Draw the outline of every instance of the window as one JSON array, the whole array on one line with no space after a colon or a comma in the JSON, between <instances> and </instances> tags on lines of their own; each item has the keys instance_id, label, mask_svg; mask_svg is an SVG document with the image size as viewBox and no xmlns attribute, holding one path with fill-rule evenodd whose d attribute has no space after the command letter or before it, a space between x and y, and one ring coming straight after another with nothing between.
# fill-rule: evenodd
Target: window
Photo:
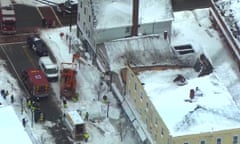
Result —
<instances>
[{"instance_id":1,"label":"window","mask_svg":"<svg viewBox=\"0 0 240 144\"><path fill-rule=\"evenodd\" d=\"M206 141L205 140L201 140L200 143L201 144L206 144Z\"/></svg>"},{"instance_id":2,"label":"window","mask_svg":"<svg viewBox=\"0 0 240 144\"><path fill-rule=\"evenodd\" d=\"M233 143L231 144L239 144L238 140L238 136L233 136Z\"/></svg>"},{"instance_id":3,"label":"window","mask_svg":"<svg viewBox=\"0 0 240 144\"><path fill-rule=\"evenodd\" d=\"M222 139L221 138L217 138L217 140L216 144L222 144Z\"/></svg>"},{"instance_id":4,"label":"window","mask_svg":"<svg viewBox=\"0 0 240 144\"><path fill-rule=\"evenodd\" d=\"M137 90L137 84L135 82L134 89Z\"/></svg>"},{"instance_id":5,"label":"window","mask_svg":"<svg viewBox=\"0 0 240 144\"><path fill-rule=\"evenodd\" d=\"M89 22L91 22L91 16L89 14Z\"/></svg>"},{"instance_id":6,"label":"window","mask_svg":"<svg viewBox=\"0 0 240 144\"><path fill-rule=\"evenodd\" d=\"M142 114L142 109L140 107L139 112L141 116Z\"/></svg>"},{"instance_id":7,"label":"window","mask_svg":"<svg viewBox=\"0 0 240 144\"><path fill-rule=\"evenodd\" d=\"M158 126L158 118L156 116L155 121L155 126Z\"/></svg>"},{"instance_id":8,"label":"window","mask_svg":"<svg viewBox=\"0 0 240 144\"><path fill-rule=\"evenodd\" d=\"M130 32L130 27L126 27L126 28L125 32L128 33Z\"/></svg>"},{"instance_id":9,"label":"window","mask_svg":"<svg viewBox=\"0 0 240 144\"><path fill-rule=\"evenodd\" d=\"M165 129L161 128L161 136L164 136L164 130Z\"/></svg>"},{"instance_id":10,"label":"window","mask_svg":"<svg viewBox=\"0 0 240 144\"><path fill-rule=\"evenodd\" d=\"M80 7L82 8L82 0L80 3Z\"/></svg>"},{"instance_id":11,"label":"window","mask_svg":"<svg viewBox=\"0 0 240 144\"><path fill-rule=\"evenodd\" d=\"M188 142L184 142L184 144L190 144Z\"/></svg>"},{"instance_id":12,"label":"window","mask_svg":"<svg viewBox=\"0 0 240 144\"><path fill-rule=\"evenodd\" d=\"M143 94L144 93L140 92L140 99L143 100Z\"/></svg>"},{"instance_id":13,"label":"window","mask_svg":"<svg viewBox=\"0 0 240 144\"><path fill-rule=\"evenodd\" d=\"M85 6L84 11L84 13L85 15L87 10Z\"/></svg>"},{"instance_id":14,"label":"window","mask_svg":"<svg viewBox=\"0 0 240 144\"><path fill-rule=\"evenodd\" d=\"M78 13L78 21L80 21L80 13Z\"/></svg>"},{"instance_id":15,"label":"window","mask_svg":"<svg viewBox=\"0 0 240 144\"><path fill-rule=\"evenodd\" d=\"M89 39L90 37L90 32L91 31L87 30L87 35Z\"/></svg>"},{"instance_id":16,"label":"window","mask_svg":"<svg viewBox=\"0 0 240 144\"><path fill-rule=\"evenodd\" d=\"M146 102L146 107L145 111L147 112L149 109L148 110L149 104L150 103Z\"/></svg>"}]
</instances>

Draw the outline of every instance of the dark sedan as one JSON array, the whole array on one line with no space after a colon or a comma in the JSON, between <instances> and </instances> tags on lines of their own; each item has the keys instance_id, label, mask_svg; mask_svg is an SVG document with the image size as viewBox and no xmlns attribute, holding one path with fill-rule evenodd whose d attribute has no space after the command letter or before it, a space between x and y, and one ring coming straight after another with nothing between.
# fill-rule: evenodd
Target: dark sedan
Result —
<instances>
[{"instance_id":1,"label":"dark sedan","mask_svg":"<svg viewBox=\"0 0 240 144\"><path fill-rule=\"evenodd\" d=\"M27 43L32 50L36 52L36 53L39 57L44 56L48 56L48 52L49 54L47 46L44 41L37 36L29 36L27 39Z\"/></svg>"}]
</instances>

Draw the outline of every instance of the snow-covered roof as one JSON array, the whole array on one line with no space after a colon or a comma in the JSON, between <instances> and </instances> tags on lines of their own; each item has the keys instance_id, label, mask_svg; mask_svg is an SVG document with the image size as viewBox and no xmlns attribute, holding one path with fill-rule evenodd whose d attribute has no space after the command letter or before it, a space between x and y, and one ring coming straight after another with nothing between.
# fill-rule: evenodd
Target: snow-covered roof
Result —
<instances>
[{"instance_id":1,"label":"snow-covered roof","mask_svg":"<svg viewBox=\"0 0 240 144\"><path fill-rule=\"evenodd\" d=\"M96 17L97 23L96 28L99 29L103 29L111 27L128 26L132 24L132 14L133 0L99 0L97 1L93 1L94 13ZM172 19L172 8L170 2L170 0L139 0L139 24L149 23Z\"/></svg>"},{"instance_id":2,"label":"snow-covered roof","mask_svg":"<svg viewBox=\"0 0 240 144\"><path fill-rule=\"evenodd\" d=\"M203 77L197 77L197 73L192 69L188 68L179 70L175 69L174 70L156 71L150 71L140 72L138 76L141 82L144 83L144 88L149 98L163 120L167 126L169 130L171 135L176 136L206 132L236 128L240 128L240 119L238 118L239 112L239 107L235 103L232 98L227 89L220 81L214 73ZM173 82L178 74L182 74L187 80L187 84L183 86L179 86ZM195 95L191 101L189 95L190 93L190 88L195 90ZM201 91L196 91L197 86Z\"/></svg>"},{"instance_id":3,"label":"snow-covered roof","mask_svg":"<svg viewBox=\"0 0 240 144\"><path fill-rule=\"evenodd\" d=\"M0 128L1 132L0 130L1 139L0 141L3 143L7 142L7 144L15 144L19 143L24 144L32 144L31 140L25 130L15 112L12 106L6 106L0 105L0 113L1 117Z\"/></svg>"},{"instance_id":4,"label":"snow-covered roof","mask_svg":"<svg viewBox=\"0 0 240 144\"><path fill-rule=\"evenodd\" d=\"M84 124L84 121L83 120L77 111L71 111L67 112L67 114L71 121L74 125L83 124Z\"/></svg>"},{"instance_id":5,"label":"snow-covered roof","mask_svg":"<svg viewBox=\"0 0 240 144\"><path fill-rule=\"evenodd\" d=\"M171 58L175 56L174 55L170 48L169 50L169 45L168 40L164 40L163 36L161 35L153 35L151 36L135 37L126 39L118 40L107 42L104 43L109 60L109 62L111 70L117 71L125 67L126 62L140 66L147 66L157 64L173 64L171 63L177 64L180 62Z\"/></svg>"}]
</instances>

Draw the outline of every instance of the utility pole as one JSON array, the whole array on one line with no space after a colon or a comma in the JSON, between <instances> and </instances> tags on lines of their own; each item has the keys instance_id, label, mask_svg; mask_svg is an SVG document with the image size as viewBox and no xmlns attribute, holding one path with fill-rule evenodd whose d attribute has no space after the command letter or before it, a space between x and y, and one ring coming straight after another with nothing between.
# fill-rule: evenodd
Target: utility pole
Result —
<instances>
[{"instance_id":1,"label":"utility pole","mask_svg":"<svg viewBox=\"0 0 240 144\"><path fill-rule=\"evenodd\" d=\"M70 32L71 34L72 28L72 7L71 0L68 0L68 2L70 6L70 25L69 23Z\"/></svg>"},{"instance_id":2,"label":"utility pole","mask_svg":"<svg viewBox=\"0 0 240 144\"><path fill-rule=\"evenodd\" d=\"M68 0L68 2L70 6L70 20L69 29L70 33L69 40L69 53L71 53L72 45L72 33L71 35L72 31L72 15L73 11L72 13L72 7L71 0Z\"/></svg>"},{"instance_id":3,"label":"utility pole","mask_svg":"<svg viewBox=\"0 0 240 144\"><path fill-rule=\"evenodd\" d=\"M23 114L23 98L20 98L21 104L21 114Z\"/></svg>"},{"instance_id":4,"label":"utility pole","mask_svg":"<svg viewBox=\"0 0 240 144\"><path fill-rule=\"evenodd\" d=\"M34 110L31 109L32 114L32 118L31 125L33 128L34 118Z\"/></svg>"},{"instance_id":5,"label":"utility pole","mask_svg":"<svg viewBox=\"0 0 240 144\"><path fill-rule=\"evenodd\" d=\"M109 116L109 110L110 102L108 102L107 105L107 119Z\"/></svg>"}]
</instances>

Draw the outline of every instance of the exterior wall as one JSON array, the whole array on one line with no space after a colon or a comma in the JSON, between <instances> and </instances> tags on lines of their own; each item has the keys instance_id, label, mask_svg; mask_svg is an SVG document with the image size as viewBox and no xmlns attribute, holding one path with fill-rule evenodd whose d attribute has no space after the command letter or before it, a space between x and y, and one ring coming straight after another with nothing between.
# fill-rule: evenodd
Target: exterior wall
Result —
<instances>
[{"instance_id":1,"label":"exterior wall","mask_svg":"<svg viewBox=\"0 0 240 144\"><path fill-rule=\"evenodd\" d=\"M170 144L170 140L169 131L168 129L161 118L149 99L144 90L144 88L139 80L132 70L128 67L127 69L126 86L126 95L127 97L134 106L141 119L142 123L144 124L145 128L149 133L151 135L151 139L155 142L152 143L161 144Z\"/></svg>"},{"instance_id":2,"label":"exterior wall","mask_svg":"<svg viewBox=\"0 0 240 144\"><path fill-rule=\"evenodd\" d=\"M228 130L212 132L196 134L184 136L174 137L173 140L173 144L240 144L240 129L231 129L233 130ZM221 143L217 143L217 139L221 139ZM234 138L236 138L235 140L234 142ZM205 143L202 142L205 141Z\"/></svg>"},{"instance_id":3,"label":"exterior wall","mask_svg":"<svg viewBox=\"0 0 240 144\"><path fill-rule=\"evenodd\" d=\"M166 30L168 33L168 37L171 38L171 33L172 23L172 19L168 20L165 20L164 22L164 20L160 22L152 23L141 24L138 30L140 31L138 32L144 35L147 34L145 35L152 34L160 34L165 32Z\"/></svg>"},{"instance_id":4,"label":"exterior wall","mask_svg":"<svg viewBox=\"0 0 240 144\"><path fill-rule=\"evenodd\" d=\"M104 29L96 29L95 34L95 38L97 43L101 43L103 42L112 40L117 39L123 38L131 36L131 26L125 26L121 27L116 27Z\"/></svg>"},{"instance_id":5,"label":"exterior wall","mask_svg":"<svg viewBox=\"0 0 240 144\"><path fill-rule=\"evenodd\" d=\"M129 26L117 27L110 28L104 29L96 29L95 32L95 38L97 43L101 43L107 41L128 37L132 36L131 35L132 26L130 24ZM144 35L154 34L158 34L162 33L166 31L168 32L168 37L171 38L171 34L172 20L165 20L167 21L163 21L154 23L148 23L139 25L138 32L139 34Z\"/></svg>"},{"instance_id":6,"label":"exterior wall","mask_svg":"<svg viewBox=\"0 0 240 144\"><path fill-rule=\"evenodd\" d=\"M77 23L77 36L82 40L86 42L91 56L93 57L94 53L96 53L96 49L94 37L94 17L92 13L92 9L91 0L78 0L78 6Z\"/></svg>"}]
</instances>

